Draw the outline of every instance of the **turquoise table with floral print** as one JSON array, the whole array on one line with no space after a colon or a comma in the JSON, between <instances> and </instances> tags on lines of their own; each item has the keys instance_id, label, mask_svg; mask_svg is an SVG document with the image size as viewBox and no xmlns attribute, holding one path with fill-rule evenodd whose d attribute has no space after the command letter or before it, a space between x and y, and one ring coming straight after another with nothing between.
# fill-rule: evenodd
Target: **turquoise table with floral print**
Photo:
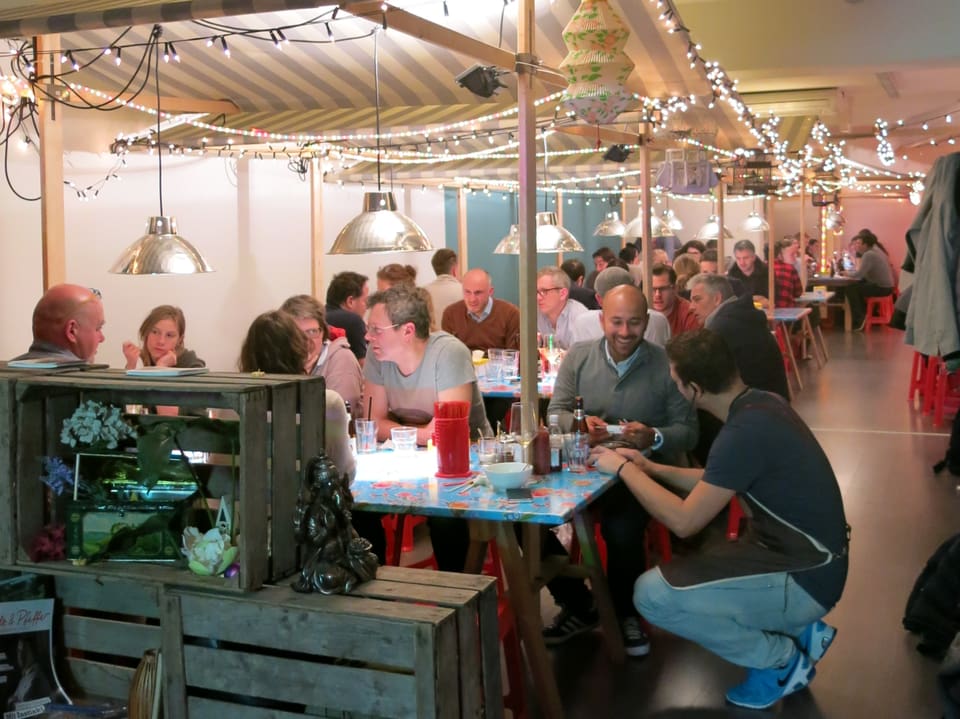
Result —
<instances>
[{"instance_id":1,"label":"turquoise table with floral print","mask_svg":"<svg viewBox=\"0 0 960 719\"><path fill-rule=\"evenodd\" d=\"M376 453L358 455L356 478L351 486L356 509L388 513L405 513L497 521L514 521L553 525L561 524L571 519L573 514L586 508L617 481L611 476L594 471L575 473L566 470L542 476L532 476L527 486L531 494L530 499L513 499L489 486L482 471L475 471L470 478L446 479L436 478L436 451L420 451L409 454L399 454L389 450L381 450Z\"/></svg>"}]
</instances>

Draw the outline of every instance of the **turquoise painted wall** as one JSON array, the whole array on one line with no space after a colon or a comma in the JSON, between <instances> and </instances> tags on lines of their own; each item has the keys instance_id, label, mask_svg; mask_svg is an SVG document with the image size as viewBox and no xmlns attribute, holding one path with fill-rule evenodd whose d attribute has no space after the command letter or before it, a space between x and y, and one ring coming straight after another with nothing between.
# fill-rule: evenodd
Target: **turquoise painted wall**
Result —
<instances>
[{"instance_id":1,"label":"turquoise painted wall","mask_svg":"<svg viewBox=\"0 0 960 719\"><path fill-rule=\"evenodd\" d=\"M517 217L517 196L513 193L492 192L488 195L482 192L472 192L467 198L468 267L482 267L490 273L495 287L495 296L516 304L519 300L518 280L519 257L514 255L495 255L493 249L507 233ZM592 253L604 245L618 252L621 239L593 237L593 230L611 208L606 197L579 195L563 199L564 227L574 235L584 248L583 253L564 253L564 259L576 258L584 262L588 272L593 269ZM457 248L457 190L446 189L444 201L445 223L445 245L453 249ZM552 193L545 199L542 193L537 194L537 211L556 211L556 198ZM556 255L542 254L538 256L538 267L555 264Z\"/></svg>"}]
</instances>

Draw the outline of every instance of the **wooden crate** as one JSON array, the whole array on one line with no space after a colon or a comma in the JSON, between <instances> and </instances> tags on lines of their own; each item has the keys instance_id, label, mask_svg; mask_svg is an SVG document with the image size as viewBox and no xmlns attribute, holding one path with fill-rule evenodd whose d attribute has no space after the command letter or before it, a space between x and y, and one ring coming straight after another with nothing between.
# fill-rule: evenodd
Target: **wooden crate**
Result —
<instances>
[{"instance_id":1,"label":"wooden crate","mask_svg":"<svg viewBox=\"0 0 960 719\"><path fill-rule=\"evenodd\" d=\"M231 584L246 591L258 588L266 581L290 575L296 568L296 550L292 522L299 486L299 462L316 454L323 446L325 407L323 378L283 376L254 377L230 373L217 373L160 380L127 377L122 370L89 370L52 375L17 377L16 386L15 446L11 496L15 497L15 564L30 564L24 549L43 525L43 485L37 480L42 456L66 454L59 440L61 424L83 400L91 399L120 406L131 404L180 406L183 410L231 409L238 416L239 448L237 453L240 542L240 573ZM223 438L209 432L187 431L180 438L185 450L224 453L231 452ZM46 563L32 566L33 571L45 572Z\"/></svg>"},{"instance_id":2,"label":"wooden crate","mask_svg":"<svg viewBox=\"0 0 960 719\"><path fill-rule=\"evenodd\" d=\"M170 589L163 596L164 685L168 717L264 717L266 709L249 705L251 701L274 702L268 716L284 718L302 715L368 717L502 717L495 588L492 578L383 567L382 574L349 596L302 595L284 587L266 587L254 594L221 597L188 589ZM492 647L492 661L481 654L484 647ZM484 614L493 602L493 622ZM488 673L490 660L496 667Z\"/></svg>"}]
</instances>

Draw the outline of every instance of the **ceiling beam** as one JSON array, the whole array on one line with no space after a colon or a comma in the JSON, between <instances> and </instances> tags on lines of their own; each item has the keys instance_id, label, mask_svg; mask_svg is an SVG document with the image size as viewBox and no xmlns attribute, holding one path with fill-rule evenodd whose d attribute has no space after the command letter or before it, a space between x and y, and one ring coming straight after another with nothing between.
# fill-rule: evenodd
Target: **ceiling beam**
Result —
<instances>
[{"instance_id":1,"label":"ceiling beam","mask_svg":"<svg viewBox=\"0 0 960 719\"><path fill-rule=\"evenodd\" d=\"M516 58L514 54L483 42L417 16L398 8L387 5L387 11L382 10L384 3L380 0L344 0L339 7L357 17L362 17L378 23L386 19L386 26L410 36L453 52L466 55L482 64L494 66L511 71L515 70ZM554 68L543 66L543 72L535 72L536 77L546 85L565 89L568 84L561 73Z\"/></svg>"}]
</instances>

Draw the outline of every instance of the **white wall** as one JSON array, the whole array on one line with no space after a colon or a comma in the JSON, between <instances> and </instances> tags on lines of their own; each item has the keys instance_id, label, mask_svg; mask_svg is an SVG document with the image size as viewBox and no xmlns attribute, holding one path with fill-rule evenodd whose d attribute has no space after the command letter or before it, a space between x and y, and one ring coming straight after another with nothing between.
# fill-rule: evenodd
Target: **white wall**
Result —
<instances>
[{"instance_id":1,"label":"white wall","mask_svg":"<svg viewBox=\"0 0 960 719\"><path fill-rule=\"evenodd\" d=\"M82 203L71 193L66 196L66 280L102 289L106 315L105 340L97 359L115 366L122 365L121 342L126 339L136 340L137 328L151 308L164 302L181 306L187 318L187 343L214 369L234 369L246 328L257 314L280 305L291 294L310 292L309 184L287 169L287 161L255 160L235 162L214 158L164 158L164 212L177 218L181 234L196 245L216 270L212 274L190 276L136 277L112 275L107 271L125 247L142 234L147 217L159 212L156 158L133 156L119 173L122 181L109 181L97 199ZM11 357L25 350L30 341L30 314L42 291L39 204L20 201L0 182L0 357ZM334 273L348 268L374 278L378 267L394 261L417 266L422 282L431 281L430 252L322 257L324 287ZM436 248L444 245L443 193L435 190L405 192L397 190L399 208L422 226ZM324 185L324 244L329 249L341 227L361 210L362 198L360 188ZM83 187L103 177L115 160L109 155L71 153L65 162L67 178ZM16 159L14 169L26 191L37 192L36 155Z\"/></svg>"}]
</instances>

